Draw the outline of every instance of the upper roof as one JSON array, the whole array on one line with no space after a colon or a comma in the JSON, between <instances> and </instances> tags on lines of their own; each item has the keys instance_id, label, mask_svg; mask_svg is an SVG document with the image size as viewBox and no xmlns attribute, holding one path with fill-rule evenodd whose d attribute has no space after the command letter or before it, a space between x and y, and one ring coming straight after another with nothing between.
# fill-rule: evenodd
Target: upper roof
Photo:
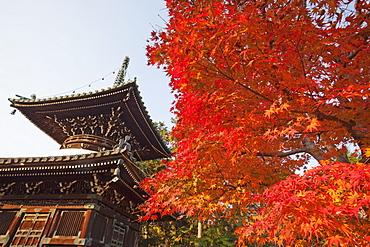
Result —
<instances>
[{"instance_id":1,"label":"upper roof","mask_svg":"<svg viewBox=\"0 0 370 247\"><path fill-rule=\"evenodd\" d=\"M113 143L117 143L127 135L131 137L132 150L135 157L139 160L147 160L171 156L170 152L155 129L151 120L141 99L136 81L130 81L126 83L117 83L112 87L98 91L44 99L28 99L24 98L16 99L9 99L12 107L14 107L27 117L31 122L61 145L69 137L77 135L96 136L102 137Z\"/></svg>"}]
</instances>

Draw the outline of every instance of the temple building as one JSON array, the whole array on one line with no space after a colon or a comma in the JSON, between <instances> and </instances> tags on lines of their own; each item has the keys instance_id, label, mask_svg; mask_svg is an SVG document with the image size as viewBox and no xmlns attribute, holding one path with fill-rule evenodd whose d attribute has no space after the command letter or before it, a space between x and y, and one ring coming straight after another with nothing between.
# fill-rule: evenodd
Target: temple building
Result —
<instances>
[{"instance_id":1,"label":"temple building","mask_svg":"<svg viewBox=\"0 0 370 247\"><path fill-rule=\"evenodd\" d=\"M104 90L45 99L27 98L10 99L11 105L37 127L61 145L60 149L51 155L43 157L22 157L0 158L0 247L25 247L42 246L47 247L89 246L100 247L137 246L140 226L137 220L138 211L136 207L147 199L148 195L140 186L143 175L137 165L137 161L151 160L170 156L170 152L156 131L140 97L136 81L123 81L129 59L125 59L113 86Z\"/></svg>"}]
</instances>

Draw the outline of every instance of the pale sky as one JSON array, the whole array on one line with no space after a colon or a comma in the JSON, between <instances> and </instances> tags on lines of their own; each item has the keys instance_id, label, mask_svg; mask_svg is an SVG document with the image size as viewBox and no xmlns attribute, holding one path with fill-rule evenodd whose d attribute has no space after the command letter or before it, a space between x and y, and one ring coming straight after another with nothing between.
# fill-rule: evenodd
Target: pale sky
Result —
<instances>
[{"instance_id":1,"label":"pale sky","mask_svg":"<svg viewBox=\"0 0 370 247\"><path fill-rule=\"evenodd\" d=\"M164 0L1 0L0 5L0 137L0 157L45 156L50 152L59 149L59 145L30 122L19 112L14 115L10 114L13 110L7 98L16 98L15 94L27 97L35 93L38 98L69 94L74 90L94 82L90 87L86 86L77 91L92 91L113 86L115 76L112 72L119 68L125 55L131 58L127 79L137 78L137 82L146 107L153 121L162 121L169 125L173 116L169 111L173 99L168 86L169 80L162 71L154 67L148 67L145 48L151 31L163 27L167 15Z\"/></svg>"}]
</instances>

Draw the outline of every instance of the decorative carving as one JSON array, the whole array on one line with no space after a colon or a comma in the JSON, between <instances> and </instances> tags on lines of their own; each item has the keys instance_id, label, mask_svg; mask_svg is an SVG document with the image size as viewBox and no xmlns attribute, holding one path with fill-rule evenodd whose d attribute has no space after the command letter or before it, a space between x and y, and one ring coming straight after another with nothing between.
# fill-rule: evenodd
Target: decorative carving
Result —
<instances>
[{"instance_id":1,"label":"decorative carving","mask_svg":"<svg viewBox=\"0 0 370 247\"><path fill-rule=\"evenodd\" d=\"M113 198L116 205L119 205L124 201L125 197L123 196L115 190L114 191L114 198Z\"/></svg>"},{"instance_id":2,"label":"decorative carving","mask_svg":"<svg viewBox=\"0 0 370 247\"><path fill-rule=\"evenodd\" d=\"M57 182L58 187L59 185L60 193L63 194L69 194L74 192L74 188L73 186L76 182L77 184L77 180L73 180L75 181L59 182Z\"/></svg>"},{"instance_id":3,"label":"decorative carving","mask_svg":"<svg viewBox=\"0 0 370 247\"><path fill-rule=\"evenodd\" d=\"M99 195L121 208L127 212L132 213L135 211L136 205L131 201L110 186L111 183L115 183L117 180L116 181L117 176L114 176L110 181L106 182L101 181L97 175L93 174L94 181L89 181L89 185L91 186L91 192L92 192Z\"/></svg>"},{"instance_id":4,"label":"decorative carving","mask_svg":"<svg viewBox=\"0 0 370 247\"><path fill-rule=\"evenodd\" d=\"M11 194L12 192L12 186L16 184L17 183L13 182L11 183L4 183L0 184L0 194L1 196L7 194Z\"/></svg>"},{"instance_id":5,"label":"decorative carving","mask_svg":"<svg viewBox=\"0 0 370 247\"><path fill-rule=\"evenodd\" d=\"M102 181L100 176L94 173L91 180L56 181L36 181L0 183L0 196L9 195L51 195L80 194L96 194L101 196L122 210L131 213L135 212L136 204L132 202L126 197L116 190L111 185L119 180L118 171L120 169L116 169L112 175L112 179L108 181ZM34 205L71 204L83 204L80 199L70 199L72 200L62 199L36 200L24 200L18 200L12 201L11 204L19 205L24 204ZM4 200L0 199L2 203L10 202L9 200Z\"/></svg>"},{"instance_id":6,"label":"decorative carving","mask_svg":"<svg viewBox=\"0 0 370 247\"><path fill-rule=\"evenodd\" d=\"M120 177L121 172L119 166L117 166L114 170L112 176L115 177L121 178Z\"/></svg>"},{"instance_id":7,"label":"decorative carving","mask_svg":"<svg viewBox=\"0 0 370 247\"><path fill-rule=\"evenodd\" d=\"M24 185L26 189L25 190L26 194L30 194L34 195L39 193L40 189L39 187L43 182L44 181L40 181L38 182L23 182Z\"/></svg>"},{"instance_id":8,"label":"decorative carving","mask_svg":"<svg viewBox=\"0 0 370 247\"><path fill-rule=\"evenodd\" d=\"M124 122L122 121L120 117L123 113L119 107L117 108L111 108L111 114L105 114L82 116L78 116L73 118L69 118L59 119L55 114L53 119L62 129L62 130L66 135L71 136L81 134L88 134L95 135L108 138L113 140L117 140L124 137L126 135L130 134L130 130L126 127Z\"/></svg>"},{"instance_id":9,"label":"decorative carving","mask_svg":"<svg viewBox=\"0 0 370 247\"><path fill-rule=\"evenodd\" d=\"M87 181L90 185L91 192L101 196L104 192L105 194L109 182L105 183L100 180L96 174L93 174L93 181Z\"/></svg>"},{"instance_id":10,"label":"decorative carving","mask_svg":"<svg viewBox=\"0 0 370 247\"><path fill-rule=\"evenodd\" d=\"M133 157L133 153L131 152L132 148L131 144L128 141L130 140L130 136L125 136L125 139L121 139L120 138L119 143L113 148L118 150L122 153L125 153L130 159L131 161L135 162L137 158Z\"/></svg>"},{"instance_id":11,"label":"decorative carving","mask_svg":"<svg viewBox=\"0 0 370 247\"><path fill-rule=\"evenodd\" d=\"M130 152L132 148L130 143L128 141L130 140L130 136L128 136L126 135L124 139L119 139L119 143L113 147L115 148L113 149L116 149L120 151L121 152Z\"/></svg>"},{"instance_id":12,"label":"decorative carving","mask_svg":"<svg viewBox=\"0 0 370 247\"><path fill-rule=\"evenodd\" d=\"M125 122L122 121L121 116L123 113L120 106L116 108L112 107L110 114L103 114L83 116L79 116L71 118L63 118L65 119L58 118L56 114L53 117L47 116L47 118L52 119L62 130L68 137L79 135L91 135L103 137L116 142L122 139L126 136L130 136L132 140L131 143L135 146L135 150L141 150L139 143L131 133L130 129L125 126Z\"/></svg>"}]
</instances>

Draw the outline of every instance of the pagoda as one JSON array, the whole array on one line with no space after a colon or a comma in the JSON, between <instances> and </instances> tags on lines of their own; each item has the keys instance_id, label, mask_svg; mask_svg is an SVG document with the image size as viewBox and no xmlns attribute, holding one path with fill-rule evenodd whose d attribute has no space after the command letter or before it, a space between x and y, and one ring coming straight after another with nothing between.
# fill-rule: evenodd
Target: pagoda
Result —
<instances>
[{"instance_id":1,"label":"pagoda","mask_svg":"<svg viewBox=\"0 0 370 247\"><path fill-rule=\"evenodd\" d=\"M137 220L137 207L147 199L148 195L140 186L140 182L144 177L137 165L137 161L151 160L170 156L170 152L156 131L139 94L136 81L124 81L128 61L126 57L112 87L98 91L44 99L26 98L10 99L11 105L42 131L60 144L60 149L55 154L42 157L22 157L0 158L0 247L21 247L46 246L50 247L89 246L100 247L137 246L140 226Z\"/></svg>"}]
</instances>

